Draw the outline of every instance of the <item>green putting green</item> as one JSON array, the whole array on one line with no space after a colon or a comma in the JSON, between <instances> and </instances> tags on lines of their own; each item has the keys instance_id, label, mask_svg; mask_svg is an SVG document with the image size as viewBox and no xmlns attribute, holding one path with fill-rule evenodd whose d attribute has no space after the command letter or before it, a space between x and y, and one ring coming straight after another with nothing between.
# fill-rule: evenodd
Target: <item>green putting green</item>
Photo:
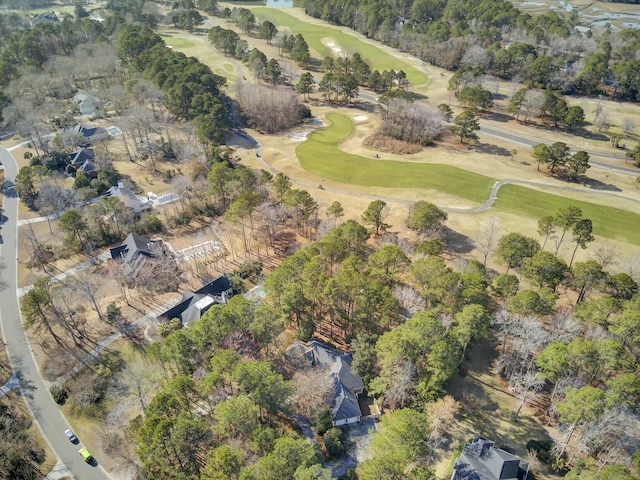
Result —
<instances>
[{"instance_id":1,"label":"green putting green","mask_svg":"<svg viewBox=\"0 0 640 480\"><path fill-rule=\"evenodd\" d=\"M424 164L368 158L347 153L339 149L339 144L353 133L355 123L348 117L341 114L328 114L327 119L331 125L311 134L308 139L296 148L296 154L302 167L307 171L318 176L347 184L385 187L434 189L482 204L486 202L495 179L455 167L438 164ZM582 209L584 217L593 220L595 234L605 237L640 244L640 215L625 210L563 197L515 185L505 185L500 190L494 208L536 218L554 214L561 206L574 205Z\"/></svg>"},{"instance_id":2,"label":"green putting green","mask_svg":"<svg viewBox=\"0 0 640 480\"><path fill-rule=\"evenodd\" d=\"M594 234L608 238L625 241L636 244L640 244L640 215L629 211L551 194L516 185L504 185L498 193L495 207L501 210L524 214L531 217L538 218L554 214L561 207L571 205L581 208L583 212L583 217L592 220L593 224Z\"/></svg>"},{"instance_id":3,"label":"green putting green","mask_svg":"<svg viewBox=\"0 0 640 480\"><path fill-rule=\"evenodd\" d=\"M285 27L295 34L302 33L309 47L322 56L335 55L335 51L321 42L329 37L335 43L335 47L352 53L359 52L364 59L369 62L372 70L403 70L407 75L410 85L414 86L426 83L428 77L423 72L389 54L372 44L363 41L353 35L341 32L337 27L327 26L303 22L281 10L267 7L250 8L254 15L258 16L260 21L269 20L280 29Z\"/></svg>"},{"instance_id":4,"label":"green putting green","mask_svg":"<svg viewBox=\"0 0 640 480\"><path fill-rule=\"evenodd\" d=\"M331 125L327 128L319 130L311 134L308 139L295 149L302 168L321 177L356 185L405 188L421 188L438 190L480 203L485 203L495 179L450 166L438 164L424 164L368 158L343 152L339 148L339 143L350 136L354 129L353 121L347 116L340 114L331 114L327 117Z\"/></svg>"}]
</instances>

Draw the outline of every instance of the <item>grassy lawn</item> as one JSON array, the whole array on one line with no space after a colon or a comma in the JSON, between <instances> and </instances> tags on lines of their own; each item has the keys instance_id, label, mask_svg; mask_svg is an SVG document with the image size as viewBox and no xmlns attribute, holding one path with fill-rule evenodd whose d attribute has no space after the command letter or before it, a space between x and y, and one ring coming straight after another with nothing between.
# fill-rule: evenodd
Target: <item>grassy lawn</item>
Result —
<instances>
[{"instance_id":1,"label":"grassy lawn","mask_svg":"<svg viewBox=\"0 0 640 480\"><path fill-rule=\"evenodd\" d=\"M616 111L623 114L638 115L640 115L640 111L635 110L627 108L621 107L623 108L616 108Z\"/></svg>"},{"instance_id":2,"label":"grassy lawn","mask_svg":"<svg viewBox=\"0 0 640 480\"><path fill-rule=\"evenodd\" d=\"M279 28L285 27L295 34L301 33L310 47L323 57L335 54L330 48L321 41L329 39L337 45L335 46L347 51L359 52L363 58L371 63L372 70L388 70L392 69L405 71L410 84L414 86L423 84L427 81L427 77L424 73L408 64L385 52L373 45L362 41L353 35L339 31L338 27L332 27L303 22L283 11L278 9L263 7L251 8L255 15L259 17L260 21L269 20Z\"/></svg>"},{"instance_id":3,"label":"grassy lawn","mask_svg":"<svg viewBox=\"0 0 640 480\"><path fill-rule=\"evenodd\" d=\"M341 114L328 114L329 127L315 132L295 149L301 166L307 171L324 178L349 184L384 187L433 189L482 204L486 201L495 179L451 166L438 164L425 164L373 159L340 151L339 144L353 133L354 125L350 118ZM555 213L561 206L574 205L583 210L584 217L593 220L595 235L640 244L640 215L629 211L555 195L515 185L501 187L495 207L501 210L538 218Z\"/></svg>"},{"instance_id":4,"label":"grassy lawn","mask_svg":"<svg viewBox=\"0 0 640 480\"><path fill-rule=\"evenodd\" d=\"M369 186L408 188L413 187L438 190L480 203L485 203L495 179L446 165L409 163L389 160L376 160L343 152L339 148L339 143L353 134L354 125L350 118L341 114L329 114L328 119L332 126L319 130L310 135L308 139L296 148L296 153L303 168L309 172L325 178L345 183Z\"/></svg>"},{"instance_id":5,"label":"grassy lawn","mask_svg":"<svg viewBox=\"0 0 640 480\"><path fill-rule=\"evenodd\" d=\"M500 189L495 206L502 210L523 214L536 218L541 218L547 215L555 213L561 206L573 205L582 209L584 217L592 220L595 234L608 238L630 242L636 244L640 244L640 215L632 212L620 209L550 194L515 185L505 185Z\"/></svg>"},{"instance_id":6,"label":"grassy lawn","mask_svg":"<svg viewBox=\"0 0 640 480\"><path fill-rule=\"evenodd\" d=\"M161 35L163 39L167 45L176 48L188 48L193 46L193 43L189 40L185 38L180 37L176 37L166 34Z\"/></svg>"}]
</instances>

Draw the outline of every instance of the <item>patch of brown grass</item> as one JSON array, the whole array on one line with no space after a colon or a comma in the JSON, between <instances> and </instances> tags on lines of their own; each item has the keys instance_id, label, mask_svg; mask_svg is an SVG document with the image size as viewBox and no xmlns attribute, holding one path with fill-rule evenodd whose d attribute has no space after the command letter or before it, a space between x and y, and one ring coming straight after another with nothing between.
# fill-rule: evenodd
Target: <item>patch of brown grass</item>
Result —
<instances>
[{"instance_id":1,"label":"patch of brown grass","mask_svg":"<svg viewBox=\"0 0 640 480\"><path fill-rule=\"evenodd\" d=\"M414 154L419 152L423 149L421 145L407 142L390 137L380 132L376 132L363 140L364 146L386 152L397 154Z\"/></svg>"}]
</instances>

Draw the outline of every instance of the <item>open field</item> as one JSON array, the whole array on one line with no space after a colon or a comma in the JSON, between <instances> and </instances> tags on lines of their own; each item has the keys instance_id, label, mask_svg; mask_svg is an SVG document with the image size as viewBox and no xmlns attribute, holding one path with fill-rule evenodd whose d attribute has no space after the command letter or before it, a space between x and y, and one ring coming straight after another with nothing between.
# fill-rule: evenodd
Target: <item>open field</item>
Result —
<instances>
[{"instance_id":1,"label":"open field","mask_svg":"<svg viewBox=\"0 0 640 480\"><path fill-rule=\"evenodd\" d=\"M362 41L354 35L350 34L348 29L342 30L335 27L326 26L313 22L310 16L308 22L302 22L293 16L279 9L261 7L252 8L252 12L262 20L268 20L275 24L280 31L285 27L295 34L301 33L311 49L315 50L321 57L335 55L335 52L328 43L333 43L335 47L349 53L359 52L363 58L369 61L372 70L404 70L411 85L419 85L427 82L427 76L423 72L407 63L385 52L373 45Z\"/></svg>"}]
</instances>

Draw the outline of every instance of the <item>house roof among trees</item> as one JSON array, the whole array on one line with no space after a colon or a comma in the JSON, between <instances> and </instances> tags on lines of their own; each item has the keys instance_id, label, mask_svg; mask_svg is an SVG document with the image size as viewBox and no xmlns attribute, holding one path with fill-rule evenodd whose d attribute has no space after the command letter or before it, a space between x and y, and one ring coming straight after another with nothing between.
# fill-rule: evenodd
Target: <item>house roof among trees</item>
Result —
<instances>
[{"instance_id":1,"label":"house roof among trees","mask_svg":"<svg viewBox=\"0 0 640 480\"><path fill-rule=\"evenodd\" d=\"M86 176L90 176L99 170L98 169L97 167L91 160L88 159L84 161L81 166L77 168L77 171L82 171L84 172L88 175Z\"/></svg>"},{"instance_id":2,"label":"house roof among trees","mask_svg":"<svg viewBox=\"0 0 640 480\"><path fill-rule=\"evenodd\" d=\"M83 148L78 148L69 154L71 162L74 166L81 165L88 160L94 160L95 154L93 149Z\"/></svg>"},{"instance_id":3,"label":"house roof among trees","mask_svg":"<svg viewBox=\"0 0 640 480\"><path fill-rule=\"evenodd\" d=\"M155 257L154 247L157 241L133 232L126 237L126 238L122 245L110 249L111 257L116 260L128 263L135 261L140 255L151 257Z\"/></svg>"},{"instance_id":4,"label":"house roof among trees","mask_svg":"<svg viewBox=\"0 0 640 480\"><path fill-rule=\"evenodd\" d=\"M516 456L500 448L496 447L494 442L475 434L472 441L464 446L462 453L455 463L451 480L524 480L527 476L529 464Z\"/></svg>"},{"instance_id":5,"label":"house roof among trees","mask_svg":"<svg viewBox=\"0 0 640 480\"><path fill-rule=\"evenodd\" d=\"M157 317L165 319L179 318L185 324L199 319L205 311L215 304L219 304L226 303L232 295L232 290L230 282L225 274L208 283L194 292L188 289L184 292L182 300L176 305Z\"/></svg>"},{"instance_id":6,"label":"house roof among trees","mask_svg":"<svg viewBox=\"0 0 640 480\"><path fill-rule=\"evenodd\" d=\"M306 344L296 339L293 344L285 350L284 354L286 361L299 370L310 368L317 368L327 372L334 384L334 396L331 407L334 422L361 416L361 410L358 403L357 395L363 391L364 385L361 378L351 370L351 354L341 354L332 348L314 340Z\"/></svg>"}]
</instances>

